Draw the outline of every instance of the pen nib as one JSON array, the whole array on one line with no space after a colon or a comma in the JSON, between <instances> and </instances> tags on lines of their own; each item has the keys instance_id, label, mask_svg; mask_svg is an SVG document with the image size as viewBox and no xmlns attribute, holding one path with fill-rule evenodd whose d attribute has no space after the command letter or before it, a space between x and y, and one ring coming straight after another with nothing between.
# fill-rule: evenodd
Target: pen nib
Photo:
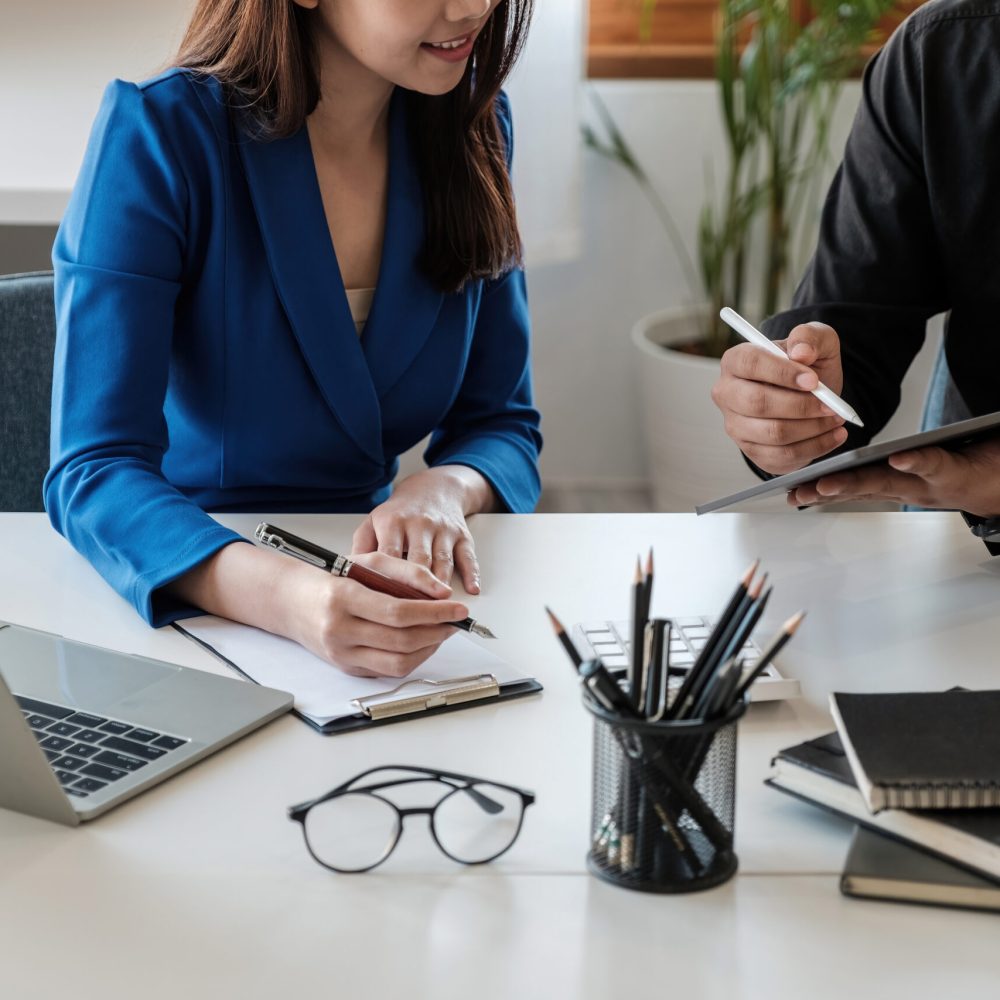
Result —
<instances>
[{"instance_id":1,"label":"pen nib","mask_svg":"<svg viewBox=\"0 0 1000 1000\"><path fill-rule=\"evenodd\" d=\"M483 638L494 639L497 637L487 627L477 622L474 622L471 627L471 631L475 634Z\"/></svg>"}]
</instances>

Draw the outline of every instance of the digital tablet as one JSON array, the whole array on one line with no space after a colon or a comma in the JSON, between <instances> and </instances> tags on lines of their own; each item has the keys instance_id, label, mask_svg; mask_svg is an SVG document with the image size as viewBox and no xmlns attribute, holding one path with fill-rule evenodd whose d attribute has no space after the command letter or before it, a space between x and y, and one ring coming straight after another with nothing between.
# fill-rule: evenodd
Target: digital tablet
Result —
<instances>
[{"instance_id":1,"label":"digital tablet","mask_svg":"<svg viewBox=\"0 0 1000 1000\"><path fill-rule=\"evenodd\" d=\"M695 511L699 515L723 509L750 500L787 492L797 487L834 473L878 463L897 453L932 446L943 447L949 450L957 450L975 441L1000 434L1000 411L978 417L946 425L936 429L864 446L820 461L793 472L764 481L736 493L696 506Z\"/></svg>"}]
</instances>

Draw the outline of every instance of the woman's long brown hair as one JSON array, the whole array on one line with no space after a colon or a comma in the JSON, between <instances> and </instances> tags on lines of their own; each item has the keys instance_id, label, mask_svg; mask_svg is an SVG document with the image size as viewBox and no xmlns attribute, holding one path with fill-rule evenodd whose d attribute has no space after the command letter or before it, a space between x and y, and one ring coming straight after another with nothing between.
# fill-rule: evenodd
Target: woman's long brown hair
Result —
<instances>
[{"instance_id":1,"label":"woman's long brown hair","mask_svg":"<svg viewBox=\"0 0 1000 1000\"><path fill-rule=\"evenodd\" d=\"M506 163L507 149L496 111L496 98L525 41L534 0L500 0L477 38L474 54L458 87L441 97L406 92L413 145L424 192L426 235L421 264L430 280L444 292L460 291L469 280L496 277L521 262L521 247L512 190ZM219 79L232 106L257 139L281 138L298 132L320 97L319 65L313 40L313 12L289 0L199 0L173 64Z\"/></svg>"}]
</instances>

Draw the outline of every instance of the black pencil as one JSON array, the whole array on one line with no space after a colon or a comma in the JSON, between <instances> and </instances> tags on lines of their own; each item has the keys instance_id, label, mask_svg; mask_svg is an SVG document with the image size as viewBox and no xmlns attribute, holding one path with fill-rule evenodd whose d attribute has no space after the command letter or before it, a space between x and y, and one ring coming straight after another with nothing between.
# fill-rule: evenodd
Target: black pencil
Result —
<instances>
[{"instance_id":1,"label":"black pencil","mask_svg":"<svg viewBox=\"0 0 1000 1000\"><path fill-rule=\"evenodd\" d=\"M703 682L703 673L710 662L722 633L746 596L753 577L759 565L759 560L755 560L753 564L746 570L729 601L721 613L711 634L683 681L672 703L665 714L667 719L675 719L689 700L693 687Z\"/></svg>"},{"instance_id":2,"label":"black pencil","mask_svg":"<svg viewBox=\"0 0 1000 1000\"><path fill-rule=\"evenodd\" d=\"M579 672L580 665L583 661L579 653L566 632L564 627L560 621L547 605L545 608L559 641L568 655L575 669Z\"/></svg>"},{"instance_id":3,"label":"black pencil","mask_svg":"<svg viewBox=\"0 0 1000 1000\"><path fill-rule=\"evenodd\" d=\"M663 665L664 641L669 642L668 630L671 622L664 619L654 619L650 622L651 638L648 659L645 671L643 697L643 713L648 720L654 719L660 708L665 680Z\"/></svg>"},{"instance_id":4,"label":"black pencil","mask_svg":"<svg viewBox=\"0 0 1000 1000\"><path fill-rule=\"evenodd\" d=\"M744 618L727 643L719 658L723 661L739 655L767 607L773 588L768 588L762 594L758 592L753 603ZM760 582L761 589L767 578L766 573Z\"/></svg>"},{"instance_id":5,"label":"black pencil","mask_svg":"<svg viewBox=\"0 0 1000 1000\"><path fill-rule=\"evenodd\" d=\"M644 575L643 584L642 607L642 617L644 621L648 620L651 604L654 576L654 566L653 549L650 547L647 558Z\"/></svg>"},{"instance_id":6,"label":"black pencil","mask_svg":"<svg viewBox=\"0 0 1000 1000\"><path fill-rule=\"evenodd\" d=\"M737 701L744 695L751 685L773 660L777 654L795 633L805 616L806 611L801 611L787 620L762 653L760 658L735 692L733 702Z\"/></svg>"},{"instance_id":7,"label":"black pencil","mask_svg":"<svg viewBox=\"0 0 1000 1000\"><path fill-rule=\"evenodd\" d=\"M631 646L628 664L628 679L629 697L634 708L637 712L641 710L640 700L640 692L644 651L644 642L645 620L642 614L644 583L640 560L637 556L632 591L631 610L632 614L631 631Z\"/></svg>"},{"instance_id":8,"label":"black pencil","mask_svg":"<svg viewBox=\"0 0 1000 1000\"><path fill-rule=\"evenodd\" d=\"M725 661L720 658L740 624L745 618L759 593L761 581L753 582L746 573L726 608L718 621L684 683L673 706L672 719L690 718L696 704L700 702L703 693ZM756 570L757 562L751 569Z\"/></svg>"},{"instance_id":9,"label":"black pencil","mask_svg":"<svg viewBox=\"0 0 1000 1000\"><path fill-rule=\"evenodd\" d=\"M759 579L755 580L737 606L715 644L711 657L716 668L733 655L733 641L742 630L744 625L752 614L760 599L764 587L769 576L765 572Z\"/></svg>"}]
</instances>

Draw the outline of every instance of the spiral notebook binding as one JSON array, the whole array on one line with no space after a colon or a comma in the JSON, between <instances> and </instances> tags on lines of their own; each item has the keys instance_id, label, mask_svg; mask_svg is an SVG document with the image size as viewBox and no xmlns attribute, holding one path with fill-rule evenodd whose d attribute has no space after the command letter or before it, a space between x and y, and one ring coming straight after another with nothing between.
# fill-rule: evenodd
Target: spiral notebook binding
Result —
<instances>
[{"instance_id":1,"label":"spiral notebook binding","mask_svg":"<svg viewBox=\"0 0 1000 1000\"><path fill-rule=\"evenodd\" d=\"M1000 807L1000 784L990 781L963 781L949 784L913 783L883 786L887 808L914 809L967 809Z\"/></svg>"}]
</instances>

